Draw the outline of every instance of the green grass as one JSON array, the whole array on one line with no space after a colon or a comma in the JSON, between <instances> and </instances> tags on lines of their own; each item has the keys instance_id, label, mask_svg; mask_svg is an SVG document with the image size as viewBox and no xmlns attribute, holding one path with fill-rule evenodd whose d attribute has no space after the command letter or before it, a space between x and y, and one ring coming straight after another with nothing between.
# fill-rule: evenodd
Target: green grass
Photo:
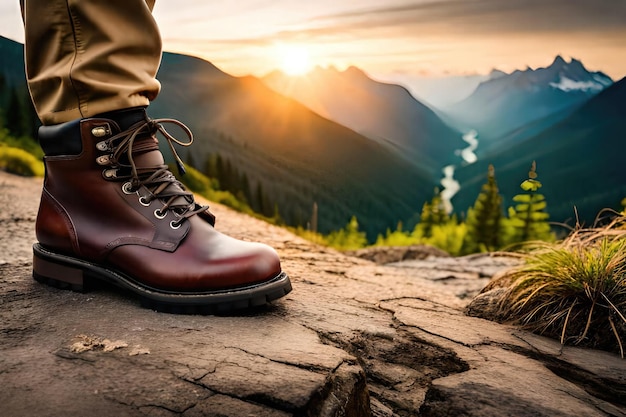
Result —
<instances>
[{"instance_id":1,"label":"green grass","mask_svg":"<svg viewBox=\"0 0 626 417\"><path fill-rule=\"evenodd\" d=\"M44 167L43 162L28 152L22 149L3 145L0 145L0 169L4 170L10 173L25 176L44 176Z\"/></svg>"},{"instance_id":2,"label":"green grass","mask_svg":"<svg viewBox=\"0 0 626 417\"><path fill-rule=\"evenodd\" d=\"M501 317L535 332L559 339L561 343L592 347L617 352L624 358L624 342L626 338L626 227L626 217L621 216L605 228L581 229L575 231L559 244L539 243L528 253L524 255L525 261L520 267L512 269L507 277L512 283L500 304Z\"/></svg>"}]
</instances>

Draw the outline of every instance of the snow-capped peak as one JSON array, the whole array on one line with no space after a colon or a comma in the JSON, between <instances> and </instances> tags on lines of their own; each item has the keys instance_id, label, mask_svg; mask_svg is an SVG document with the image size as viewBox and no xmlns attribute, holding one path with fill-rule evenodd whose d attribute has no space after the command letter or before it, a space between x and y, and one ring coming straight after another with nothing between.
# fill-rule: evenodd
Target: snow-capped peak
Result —
<instances>
[{"instance_id":1,"label":"snow-capped peak","mask_svg":"<svg viewBox=\"0 0 626 417\"><path fill-rule=\"evenodd\" d=\"M611 85L603 78L595 75L593 80L583 81L576 81L561 75L558 83L552 82L551 81L550 86L561 90L567 92L574 91L597 92L603 90L607 85Z\"/></svg>"}]
</instances>

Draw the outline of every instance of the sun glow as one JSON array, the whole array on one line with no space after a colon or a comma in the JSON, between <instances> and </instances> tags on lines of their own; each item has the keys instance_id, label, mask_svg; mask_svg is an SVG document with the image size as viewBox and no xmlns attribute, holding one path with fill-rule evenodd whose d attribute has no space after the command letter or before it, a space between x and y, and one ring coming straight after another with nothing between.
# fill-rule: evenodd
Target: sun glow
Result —
<instances>
[{"instance_id":1,"label":"sun glow","mask_svg":"<svg viewBox=\"0 0 626 417\"><path fill-rule=\"evenodd\" d=\"M281 68L287 75L294 76L300 76L305 74L312 69L310 54L306 48L301 46L281 46L278 53L281 64Z\"/></svg>"}]
</instances>

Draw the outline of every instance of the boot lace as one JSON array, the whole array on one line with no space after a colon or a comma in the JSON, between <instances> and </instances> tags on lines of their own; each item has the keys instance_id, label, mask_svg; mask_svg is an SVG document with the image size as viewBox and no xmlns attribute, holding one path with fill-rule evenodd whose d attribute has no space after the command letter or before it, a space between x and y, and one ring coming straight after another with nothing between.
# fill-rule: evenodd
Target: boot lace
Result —
<instances>
[{"instance_id":1,"label":"boot lace","mask_svg":"<svg viewBox=\"0 0 626 417\"><path fill-rule=\"evenodd\" d=\"M159 133L165 138L181 175L185 173L184 164L175 149L175 144L185 147L190 146L193 142L193 135L190 129L183 123L175 119L166 118L152 119L146 118L146 120L138 122L128 129L97 144L98 149L110 151L104 158L111 169L105 171L104 175L106 179L126 180L123 186L124 192L128 193L137 192L141 187L145 187L149 193L140 197L140 204L148 205L153 201L160 201L163 206L155 211L155 215L164 217L166 212L171 209L178 219L171 223L172 228L177 228L186 219L198 213L206 211L209 207L196 204L193 194L187 191L180 181L174 176L167 165L138 166L135 161L140 155L150 152L159 151L157 135ZM189 139L185 142L176 138L167 131L163 125L167 123L178 126Z\"/></svg>"}]
</instances>

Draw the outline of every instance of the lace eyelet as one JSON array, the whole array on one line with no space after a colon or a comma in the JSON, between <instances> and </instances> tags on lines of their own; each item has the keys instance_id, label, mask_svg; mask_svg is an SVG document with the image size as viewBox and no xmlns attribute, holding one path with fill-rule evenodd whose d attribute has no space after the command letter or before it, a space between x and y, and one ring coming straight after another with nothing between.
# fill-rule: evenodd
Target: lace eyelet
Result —
<instances>
[{"instance_id":1,"label":"lace eyelet","mask_svg":"<svg viewBox=\"0 0 626 417\"><path fill-rule=\"evenodd\" d=\"M91 132L94 137L103 137L111 133L111 130L108 124L106 124L102 126L97 126L93 128L92 128Z\"/></svg>"},{"instance_id":2,"label":"lace eyelet","mask_svg":"<svg viewBox=\"0 0 626 417\"><path fill-rule=\"evenodd\" d=\"M100 165L106 165L110 164L111 160L111 159L110 155L103 155L96 158L96 162Z\"/></svg>"},{"instance_id":3,"label":"lace eyelet","mask_svg":"<svg viewBox=\"0 0 626 417\"><path fill-rule=\"evenodd\" d=\"M96 144L96 148L100 151L106 151L110 150L109 146L106 141L101 141Z\"/></svg>"},{"instance_id":4,"label":"lace eyelet","mask_svg":"<svg viewBox=\"0 0 626 417\"><path fill-rule=\"evenodd\" d=\"M151 203L150 201L146 201L146 200L142 195L139 199L139 203L143 206L145 207L149 207Z\"/></svg>"},{"instance_id":5,"label":"lace eyelet","mask_svg":"<svg viewBox=\"0 0 626 417\"><path fill-rule=\"evenodd\" d=\"M103 177L106 179L115 179L117 176L117 169L105 169L103 172Z\"/></svg>"},{"instance_id":6,"label":"lace eyelet","mask_svg":"<svg viewBox=\"0 0 626 417\"><path fill-rule=\"evenodd\" d=\"M127 182L122 185L122 191L126 194L128 195L135 194L135 191L132 190L132 186L131 182Z\"/></svg>"},{"instance_id":7,"label":"lace eyelet","mask_svg":"<svg viewBox=\"0 0 626 417\"><path fill-rule=\"evenodd\" d=\"M180 228L181 225L182 224L175 221L171 221L170 223L170 227L175 230L179 228Z\"/></svg>"},{"instance_id":8,"label":"lace eyelet","mask_svg":"<svg viewBox=\"0 0 626 417\"><path fill-rule=\"evenodd\" d=\"M166 212L164 213L162 212L158 209L157 208L154 212L154 216L158 219L162 219L166 217L167 213Z\"/></svg>"}]
</instances>

